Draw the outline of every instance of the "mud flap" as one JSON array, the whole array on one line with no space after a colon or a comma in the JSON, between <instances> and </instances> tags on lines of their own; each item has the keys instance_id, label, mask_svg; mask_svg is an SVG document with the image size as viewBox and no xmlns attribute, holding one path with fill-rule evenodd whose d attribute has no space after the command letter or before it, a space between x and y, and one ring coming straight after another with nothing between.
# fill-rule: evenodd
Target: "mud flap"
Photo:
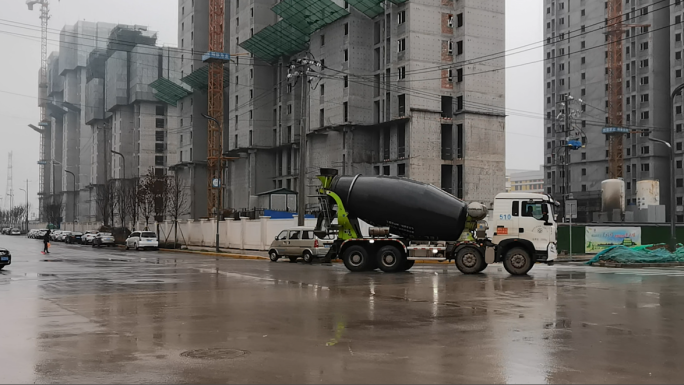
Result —
<instances>
[{"instance_id":1,"label":"mud flap","mask_svg":"<svg viewBox=\"0 0 684 385\"><path fill-rule=\"evenodd\" d=\"M334 242L326 254L322 259L322 263L331 263L332 259L337 259L339 254L338 252L339 248L339 246L338 242Z\"/></svg>"}]
</instances>

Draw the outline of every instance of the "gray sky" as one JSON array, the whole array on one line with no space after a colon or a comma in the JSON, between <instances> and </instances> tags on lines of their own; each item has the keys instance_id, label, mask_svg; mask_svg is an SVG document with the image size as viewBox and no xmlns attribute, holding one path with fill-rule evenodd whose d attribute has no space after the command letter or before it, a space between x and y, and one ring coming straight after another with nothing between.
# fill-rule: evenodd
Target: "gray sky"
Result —
<instances>
[{"instance_id":1,"label":"gray sky","mask_svg":"<svg viewBox=\"0 0 684 385\"><path fill-rule=\"evenodd\" d=\"M40 58L39 10L29 11L24 0L3 0L3 11L0 17L0 45L6 53L0 63L0 195L3 208L6 185L8 152L13 151L13 173L15 204L25 204L25 194L19 190L29 180L30 199L35 211L37 204L38 177L39 135L28 128L27 124L37 124L40 115L36 100ZM507 168L520 169L536 169L543 161L543 67L543 62L507 70L507 107L509 114L507 121ZM58 32L65 24L72 24L79 20L146 25L152 30L159 32L159 43L176 47L177 33L177 2L173 0L67 0L59 2L52 0L48 53L57 50ZM543 21L543 0L506 0L507 24L507 50L542 41ZM539 60L544 57L540 48L517 54L508 54L506 66L510 66ZM540 43L529 47L540 47Z\"/></svg>"}]
</instances>

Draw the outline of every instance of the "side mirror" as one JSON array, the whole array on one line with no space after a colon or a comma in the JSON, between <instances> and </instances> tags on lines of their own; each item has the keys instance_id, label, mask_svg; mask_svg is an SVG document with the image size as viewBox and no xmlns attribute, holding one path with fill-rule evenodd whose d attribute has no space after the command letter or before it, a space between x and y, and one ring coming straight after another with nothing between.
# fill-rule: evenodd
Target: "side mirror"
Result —
<instances>
[{"instance_id":1,"label":"side mirror","mask_svg":"<svg viewBox=\"0 0 684 385\"><path fill-rule=\"evenodd\" d=\"M276 235L275 240L278 240L278 236L277 237Z\"/></svg>"}]
</instances>

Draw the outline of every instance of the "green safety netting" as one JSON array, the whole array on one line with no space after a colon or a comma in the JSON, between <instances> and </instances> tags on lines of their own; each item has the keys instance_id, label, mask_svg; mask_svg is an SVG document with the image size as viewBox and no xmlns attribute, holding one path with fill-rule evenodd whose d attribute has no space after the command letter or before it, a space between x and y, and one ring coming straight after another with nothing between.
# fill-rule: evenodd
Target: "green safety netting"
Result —
<instances>
[{"instance_id":1,"label":"green safety netting","mask_svg":"<svg viewBox=\"0 0 684 385\"><path fill-rule=\"evenodd\" d=\"M590 261L586 264L594 264L602 261L607 262L611 262L625 264L643 264L666 263L684 262L684 248L680 243L677 250L673 253L668 250L664 244L647 245L632 247L628 247L620 245L610 247L600 252Z\"/></svg>"},{"instance_id":2,"label":"green safety netting","mask_svg":"<svg viewBox=\"0 0 684 385\"><path fill-rule=\"evenodd\" d=\"M290 56L300 52L306 48L309 40L309 35L302 32L283 20L277 23L264 28L249 39L239 45L259 59L271 63L276 61L283 56Z\"/></svg>"},{"instance_id":3,"label":"green safety netting","mask_svg":"<svg viewBox=\"0 0 684 385\"><path fill-rule=\"evenodd\" d=\"M206 90L208 87L208 78L209 70L207 64L206 66L201 67L190 74L182 78L181 81L194 89L201 90ZM229 71L227 67L223 67L224 75L224 88L227 88L229 85Z\"/></svg>"},{"instance_id":4,"label":"green safety netting","mask_svg":"<svg viewBox=\"0 0 684 385\"><path fill-rule=\"evenodd\" d=\"M347 0L347 4L348 3L355 8L369 17L373 18L386 12L382 4L383 4L384 0Z\"/></svg>"},{"instance_id":5,"label":"green safety netting","mask_svg":"<svg viewBox=\"0 0 684 385\"><path fill-rule=\"evenodd\" d=\"M159 78L150 84L150 87L155 90L154 95L156 98L170 105L176 106L177 102L181 99L191 94L192 93L181 86L168 79L164 78Z\"/></svg>"},{"instance_id":6,"label":"green safety netting","mask_svg":"<svg viewBox=\"0 0 684 385\"><path fill-rule=\"evenodd\" d=\"M284 0L272 8L272 11L283 18L286 22L296 29L305 34L309 35L319 29L349 14L350 13L330 0Z\"/></svg>"}]
</instances>

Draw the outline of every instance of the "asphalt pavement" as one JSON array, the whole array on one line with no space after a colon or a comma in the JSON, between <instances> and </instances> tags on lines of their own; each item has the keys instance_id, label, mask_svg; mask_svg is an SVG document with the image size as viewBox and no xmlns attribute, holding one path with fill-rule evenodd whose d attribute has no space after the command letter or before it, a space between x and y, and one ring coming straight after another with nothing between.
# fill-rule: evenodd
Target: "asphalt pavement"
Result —
<instances>
[{"instance_id":1,"label":"asphalt pavement","mask_svg":"<svg viewBox=\"0 0 684 385\"><path fill-rule=\"evenodd\" d=\"M461 275L453 265L418 265L405 274L348 273L342 264L327 265L233 259L192 254L101 249L55 243L49 255L41 255L42 242L21 237L0 236L0 246L11 250L14 262L0 273L0 383L681 383L684 379L680 365L684 357L684 268L627 270L591 267L578 264L535 266L528 277L511 277L497 264L474 276Z\"/></svg>"}]
</instances>

